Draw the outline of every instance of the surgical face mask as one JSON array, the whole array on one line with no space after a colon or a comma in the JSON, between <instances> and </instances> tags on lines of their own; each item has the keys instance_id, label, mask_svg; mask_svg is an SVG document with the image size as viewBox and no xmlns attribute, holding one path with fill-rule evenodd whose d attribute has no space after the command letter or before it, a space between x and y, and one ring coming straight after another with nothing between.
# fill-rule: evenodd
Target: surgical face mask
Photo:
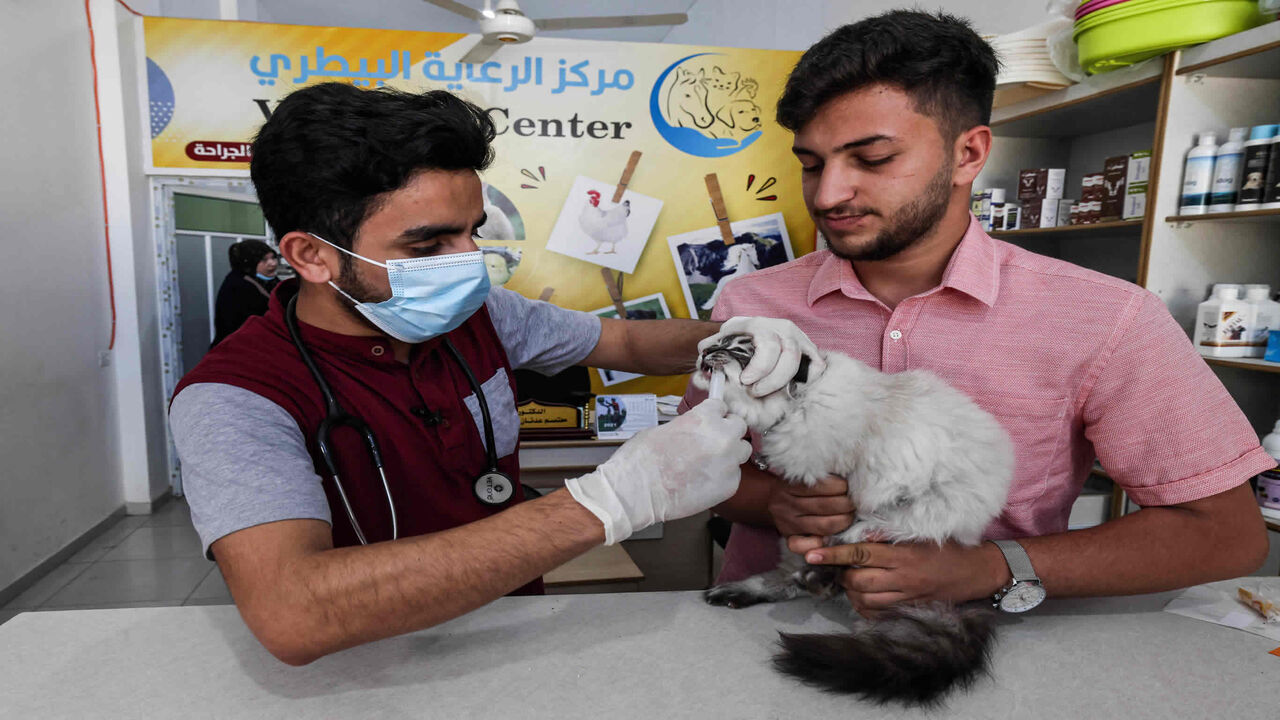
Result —
<instances>
[{"instance_id":1,"label":"surgical face mask","mask_svg":"<svg viewBox=\"0 0 1280 720\"><path fill-rule=\"evenodd\" d=\"M382 263L366 258L338 246L312 233L314 237L354 257L387 270L392 294L388 300L375 303L357 301L330 280L329 285L353 303L358 311L375 326L390 336L407 343L418 343L449 332L459 326L480 308L489 294L490 284L482 252L478 251L412 259L395 259Z\"/></svg>"},{"instance_id":2,"label":"surgical face mask","mask_svg":"<svg viewBox=\"0 0 1280 720\"><path fill-rule=\"evenodd\" d=\"M267 276L260 273L255 273L257 278L262 281L266 282L274 279L273 276Z\"/></svg>"}]
</instances>

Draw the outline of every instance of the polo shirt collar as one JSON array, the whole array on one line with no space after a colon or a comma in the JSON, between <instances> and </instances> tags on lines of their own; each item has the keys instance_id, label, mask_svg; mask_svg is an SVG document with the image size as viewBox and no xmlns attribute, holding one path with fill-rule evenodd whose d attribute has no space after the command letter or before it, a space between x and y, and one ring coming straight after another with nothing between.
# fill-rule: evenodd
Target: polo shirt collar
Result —
<instances>
[{"instance_id":1,"label":"polo shirt collar","mask_svg":"<svg viewBox=\"0 0 1280 720\"><path fill-rule=\"evenodd\" d=\"M995 243L971 214L969 228L954 252L942 279L941 286L955 289L980 301L989 307L993 306L998 294L1000 272L1000 266Z\"/></svg>"},{"instance_id":2,"label":"polo shirt collar","mask_svg":"<svg viewBox=\"0 0 1280 720\"><path fill-rule=\"evenodd\" d=\"M970 225L949 261L940 286L951 288L970 296L989 306L993 306L998 293L999 267L995 243L982 229L975 218L970 214ZM811 281L806 300L810 308L820 298L837 291L852 299L879 302L861 283L850 262L829 252Z\"/></svg>"},{"instance_id":3,"label":"polo shirt collar","mask_svg":"<svg viewBox=\"0 0 1280 720\"><path fill-rule=\"evenodd\" d=\"M383 335L353 336L331 332L299 320L298 325L301 336L309 351L315 354L339 356L374 365L398 365L389 339ZM299 289L299 281L295 278L283 282L273 291L269 304L267 319L274 324L288 337L288 329L285 320L285 310L289 302Z\"/></svg>"}]
</instances>

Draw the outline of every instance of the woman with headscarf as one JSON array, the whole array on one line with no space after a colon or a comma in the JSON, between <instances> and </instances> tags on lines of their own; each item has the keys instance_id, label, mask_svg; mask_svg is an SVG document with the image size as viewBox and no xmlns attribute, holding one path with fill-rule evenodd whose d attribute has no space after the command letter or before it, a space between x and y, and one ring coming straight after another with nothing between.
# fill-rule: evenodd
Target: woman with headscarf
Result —
<instances>
[{"instance_id":1,"label":"woman with headscarf","mask_svg":"<svg viewBox=\"0 0 1280 720\"><path fill-rule=\"evenodd\" d=\"M278 262L277 253L266 243L256 240L245 240L234 244L227 250L231 269L224 279L218 293L215 306L215 336L211 346L216 344L239 328L252 316L266 313L271 292L280 281L276 277Z\"/></svg>"}]
</instances>

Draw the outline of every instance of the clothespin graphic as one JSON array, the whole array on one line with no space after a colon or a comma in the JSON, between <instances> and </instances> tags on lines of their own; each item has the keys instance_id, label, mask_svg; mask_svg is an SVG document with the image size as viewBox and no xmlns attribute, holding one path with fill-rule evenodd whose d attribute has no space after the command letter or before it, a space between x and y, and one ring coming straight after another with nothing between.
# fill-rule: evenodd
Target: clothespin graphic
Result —
<instances>
[{"instance_id":1,"label":"clothespin graphic","mask_svg":"<svg viewBox=\"0 0 1280 720\"><path fill-rule=\"evenodd\" d=\"M732 232L717 175L713 172L705 176L706 185L722 240L726 246L734 245L734 236Z\"/></svg>"},{"instance_id":2,"label":"clothespin graphic","mask_svg":"<svg viewBox=\"0 0 1280 720\"><path fill-rule=\"evenodd\" d=\"M610 297L618 313L618 318L623 320L627 319L627 313L623 302L622 287L622 274L620 271L616 277L610 268L601 267L601 272Z\"/></svg>"},{"instance_id":3,"label":"clothespin graphic","mask_svg":"<svg viewBox=\"0 0 1280 720\"><path fill-rule=\"evenodd\" d=\"M617 185L611 202L615 204L620 203L642 154L640 151L633 151L631 154Z\"/></svg>"}]
</instances>

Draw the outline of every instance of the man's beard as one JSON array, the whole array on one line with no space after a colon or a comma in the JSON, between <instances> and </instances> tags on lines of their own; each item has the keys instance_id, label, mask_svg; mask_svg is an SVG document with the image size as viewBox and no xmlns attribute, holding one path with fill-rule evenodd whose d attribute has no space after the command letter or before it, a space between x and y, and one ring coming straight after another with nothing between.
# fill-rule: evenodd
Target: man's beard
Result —
<instances>
[{"instance_id":1,"label":"man's beard","mask_svg":"<svg viewBox=\"0 0 1280 720\"><path fill-rule=\"evenodd\" d=\"M943 219L949 206L953 168L951 163L946 163L930 181L921 196L903 206L891 218L886 218L887 226L874 237L870 245L860 249L842 250L833 243L828 243L833 254L850 261L875 261L886 260L915 245Z\"/></svg>"},{"instance_id":2,"label":"man's beard","mask_svg":"<svg viewBox=\"0 0 1280 720\"><path fill-rule=\"evenodd\" d=\"M381 302L388 298L379 297L378 290L365 283L358 275L355 259L341 252L339 273L338 277L334 280L334 284L356 301L362 303L374 303ZM349 315L364 324L374 329L381 330L375 326L346 298L340 296L339 301Z\"/></svg>"}]
</instances>

